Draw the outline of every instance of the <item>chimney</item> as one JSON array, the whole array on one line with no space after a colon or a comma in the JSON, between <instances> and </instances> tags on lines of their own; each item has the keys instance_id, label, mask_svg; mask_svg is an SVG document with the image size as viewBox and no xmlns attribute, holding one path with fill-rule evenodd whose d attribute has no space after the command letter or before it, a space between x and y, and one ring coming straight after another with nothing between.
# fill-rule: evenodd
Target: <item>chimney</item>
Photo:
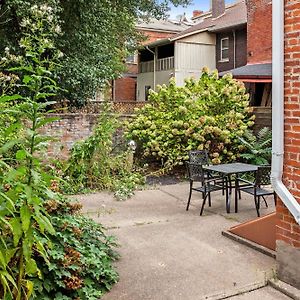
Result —
<instances>
[{"instance_id":1,"label":"chimney","mask_svg":"<svg viewBox=\"0 0 300 300\"><path fill-rule=\"evenodd\" d=\"M212 17L215 18L219 17L221 15L225 12L225 1L223 0L211 0L211 5Z\"/></svg>"},{"instance_id":2,"label":"chimney","mask_svg":"<svg viewBox=\"0 0 300 300\"><path fill-rule=\"evenodd\" d=\"M203 14L203 11L201 10L194 10L193 13L193 17L191 18L196 18Z\"/></svg>"}]
</instances>

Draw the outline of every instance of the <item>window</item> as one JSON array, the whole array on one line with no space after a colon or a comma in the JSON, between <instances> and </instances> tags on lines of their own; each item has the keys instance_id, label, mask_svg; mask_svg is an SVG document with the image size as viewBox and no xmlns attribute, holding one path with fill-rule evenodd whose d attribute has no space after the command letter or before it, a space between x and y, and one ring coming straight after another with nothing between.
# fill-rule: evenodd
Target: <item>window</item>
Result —
<instances>
[{"instance_id":1,"label":"window","mask_svg":"<svg viewBox=\"0 0 300 300\"><path fill-rule=\"evenodd\" d=\"M151 88L151 86L145 86L145 101L148 101L149 96L149 92Z\"/></svg>"},{"instance_id":2,"label":"window","mask_svg":"<svg viewBox=\"0 0 300 300\"><path fill-rule=\"evenodd\" d=\"M226 38L222 38L221 41L220 45L221 50L220 61L229 61L229 39L227 36Z\"/></svg>"},{"instance_id":3,"label":"window","mask_svg":"<svg viewBox=\"0 0 300 300\"><path fill-rule=\"evenodd\" d=\"M129 55L126 59L126 63L133 64L137 64L137 59L138 61L137 57L137 53L133 53L135 54Z\"/></svg>"}]
</instances>

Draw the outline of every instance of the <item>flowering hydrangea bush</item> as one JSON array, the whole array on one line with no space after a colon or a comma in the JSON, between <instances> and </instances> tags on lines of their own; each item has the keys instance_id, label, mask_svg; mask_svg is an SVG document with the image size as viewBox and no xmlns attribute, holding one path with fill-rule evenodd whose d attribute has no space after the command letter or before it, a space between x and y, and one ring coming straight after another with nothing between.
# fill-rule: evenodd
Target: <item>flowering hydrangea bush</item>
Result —
<instances>
[{"instance_id":1,"label":"flowering hydrangea bush","mask_svg":"<svg viewBox=\"0 0 300 300\"><path fill-rule=\"evenodd\" d=\"M245 90L244 84L234 79L229 74L219 79L217 72L210 73L208 69L204 68L200 80L188 79L183 87L176 86L172 78L169 85L158 86L158 92L150 91L150 103L137 110L136 118L131 122L127 124L128 128L127 137L139 142L143 158L154 158L162 162L164 167L181 164L188 159L188 150L207 149L213 164L236 160L244 147L240 143L238 137L243 136L246 129L254 124L254 116L250 116L249 97Z\"/></svg>"}]
</instances>

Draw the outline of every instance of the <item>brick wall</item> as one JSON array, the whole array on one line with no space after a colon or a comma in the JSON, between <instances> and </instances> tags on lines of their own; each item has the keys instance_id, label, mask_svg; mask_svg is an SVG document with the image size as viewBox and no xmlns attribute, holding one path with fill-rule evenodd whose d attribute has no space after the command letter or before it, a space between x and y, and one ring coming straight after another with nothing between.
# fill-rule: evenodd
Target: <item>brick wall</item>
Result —
<instances>
[{"instance_id":1,"label":"brick wall","mask_svg":"<svg viewBox=\"0 0 300 300\"><path fill-rule=\"evenodd\" d=\"M300 2L297 0L285 0L285 100L285 142L284 173L283 177L285 185L298 201L300 204L300 38L299 34L300 26ZM281 279L290 283L300 288L300 227L296 222L282 202L280 200L276 209L278 217L277 232L276 236L277 242L278 274Z\"/></svg>"},{"instance_id":2,"label":"brick wall","mask_svg":"<svg viewBox=\"0 0 300 300\"><path fill-rule=\"evenodd\" d=\"M271 62L272 54L272 0L247 0L247 5L248 21L247 25L248 37L248 43L247 47L248 51L248 63L252 63Z\"/></svg>"},{"instance_id":3,"label":"brick wall","mask_svg":"<svg viewBox=\"0 0 300 300\"><path fill-rule=\"evenodd\" d=\"M147 38L145 42L144 40L144 44L153 42L157 40L164 39L172 36L176 33L164 32L153 31L147 30L140 30L143 35Z\"/></svg>"},{"instance_id":4,"label":"brick wall","mask_svg":"<svg viewBox=\"0 0 300 300\"><path fill-rule=\"evenodd\" d=\"M114 81L113 94L113 98L115 102L124 102L129 101L129 102L137 100L136 99L136 78L124 77L118 79Z\"/></svg>"},{"instance_id":5,"label":"brick wall","mask_svg":"<svg viewBox=\"0 0 300 300\"><path fill-rule=\"evenodd\" d=\"M51 117L57 117L60 119L52 123L46 125L43 129L43 133L56 139L55 141L50 143L48 150L48 156L61 159L65 159L68 157L69 151L72 147L75 141L82 140L88 137L92 132L92 128L96 123L98 116L97 114L74 114L71 113L67 114L51 114Z\"/></svg>"},{"instance_id":6,"label":"brick wall","mask_svg":"<svg viewBox=\"0 0 300 300\"><path fill-rule=\"evenodd\" d=\"M239 67L246 65L247 61L247 31L245 27L244 29L236 30L236 38L235 36L236 41L235 50L236 50L235 57L236 55L235 61L236 59L235 68L234 65L234 39L232 31L223 33L217 34L216 53L216 66L219 72L230 70ZM221 45L221 39L226 37L230 38L229 39L229 62L220 62L221 57L221 53L220 49Z\"/></svg>"}]
</instances>

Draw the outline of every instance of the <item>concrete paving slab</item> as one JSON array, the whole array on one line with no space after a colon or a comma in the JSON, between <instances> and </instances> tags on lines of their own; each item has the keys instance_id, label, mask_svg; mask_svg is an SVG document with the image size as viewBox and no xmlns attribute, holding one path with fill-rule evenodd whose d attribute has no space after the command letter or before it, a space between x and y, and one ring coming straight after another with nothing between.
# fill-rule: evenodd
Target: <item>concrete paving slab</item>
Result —
<instances>
[{"instance_id":1,"label":"concrete paving slab","mask_svg":"<svg viewBox=\"0 0 300 300\"><path fill-rule=\"evenodd\" d=\"M223 201L219 201L216 197L212 208L207 209L202 217L199 216L200 204L200 198L196 195L189 212L185 211L186 199L188 191L186 184L180 184L163 187L157 190L138 191L134 197L124 202L117 201L109 194L93 194L76 197L83 203L86 214L109 228L109 233L117 237L121 246L119 250L121 258L116 264L120 276L120 280L109 293L104 296L104 300L126 299L130 300L151 299L155 300L182 299L188 300L203 299L211 295L224 294L234 294L265 285L267 279L273 276L273 270L275 266L275 260L245 246L230 240L222 236L221 232L238 223L238 219L219 212L223 209Z\"/></svg>"},{"instance_id":2,"label":"concrete paving slab","mask_svg":"<svg viewBox=\"0 0 300 300\"><path fill-rule=\"evenodd\" d=\"M256 299L271 300L291 300L291 298L285 295L271 287L268 286L248 293L247 293L236 296L229 298L232 300L252 300Z\"/></svg>"}]
</instances>

